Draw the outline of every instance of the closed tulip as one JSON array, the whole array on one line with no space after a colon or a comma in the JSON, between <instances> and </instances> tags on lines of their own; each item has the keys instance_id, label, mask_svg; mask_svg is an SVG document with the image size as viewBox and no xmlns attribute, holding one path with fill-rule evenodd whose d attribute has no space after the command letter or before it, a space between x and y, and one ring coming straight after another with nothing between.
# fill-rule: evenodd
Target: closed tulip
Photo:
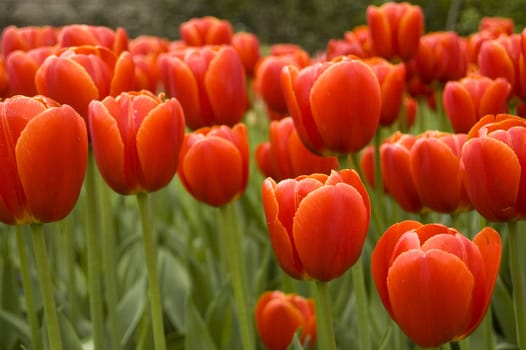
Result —
<instances>
[{"instance_id":1,"label":"closed tulip","mask_svg":"<svg viewBox=\"0 0 526 350\"><path fill-rule=\"evenodd\" d=\"M382 100L380 85L374 72L366 63L348 56L340 56L331 61L316 63L301 69L294 66L286 66L282 72L282 86L289 111L301 139L310 150L319 154L344 154L357 152L370 142L375 134L379 124Z\"/></svg>"},{"instance_id":2,"label":"closed tulip","mask_svg":"<svg viewBox=\"0 0 526 350\"><path fill-rule=\"evenodd\" d=\"M496 221L506 221L526 218L526 172L524 168L526 164L526 120L517 116L505 114L488 115L480 119L469 132L461 154L461 166L462 176L468 196L474 207L480 214L489 220Z\"/></svg>"},{"instance_id":3,"label":"closed tulip","mask_svg":"<svg viewBox=\"0 0 526 350\"><path fill-rule=\"evenodd\" d=\"M368 229L370 216L370 204L368 194L359 176L354 170L345 169L339 172L332 171L330 175L322 174L305 175L292 179L287 179L276 183L271 177L264 180L262 189L263 203L270 240L276 257L283 270L295 279L312 279L320 281L328 281L339 277L359 259Z\"/></svg>"},{"instance_id":4,"label":"closed tulip","mask_svg":"<svg viewBox=\"0 0 526 350\"><path fill-rule=\"evenodd\" d=\"M89 108L89 126L93 151L98 168L106 183L116 192L122 194L133 194L141 192L153 192L165 187L172 179L178 168L179 153L183 141L185 127L184 114L180 105L176 99L163 100L162 96L158 97L147 91L139 92L126 92L114 97L108 96L101 101L97 100L91 102Z\"/></svg>"},{"instance_id":5,"label":"closed tulip","mask_svg":"<svg viewBox=\"0 0 526 350\"><path fill-rule=\"evenodd\" d=\"M411 172L410 161L411 150L416 140L416 136L399 132L395 132L394 134L385 140L380 147L380 169L385 189L406 212L417 213L423 209L423 205L421 201Z\"/></svg>"},{"instance_id":6,"label":"closed tulip","mask_svg":"<svg viewBox=\"0 0 526 350\"><path fill-rule=\"evenodd\" d=\"M96 46L79 46L64 49L57 53L47 57L36 72L35 83L39 93L50 97L61 103L71 105L87 122L88 114L88 105L93 100L99 100L109 96L115 96L124 91L134 90L135 86L134 64L130 52L124 52L117 56L107 48Z\"/></svg>"},{"instance_id":7,"label":"closed tulip","mask_svg":"<svg viewBox=\"0 0 526 350\"><path fill-rule=\"evenodd\" d=\"M411 147L409 160L412 179L421 202L424 206L432 210L443 213L453 213L472 209L463 184L460 168L460 155L466 136L464 133L452 134L444 132L434 131L427 131L422 134L418 135L416 141Z\"/></svg>"},{"instance_id":8,"label":"closed tulip","mask_svg":"<svg viewBox=\"0 0 526 350\"><path fill-rule=\"evenodd\" d=\"M28 97L19 95L0 101L0 221L7 224L46 223L60 220L67 216L74 206L78 198L84 179L87 164L88 146L86 127L82 119L74 109L66 105L60 105L52 99L42 96Z\"/></svg>"},{"instance_id":9,"label":"closed tulip","mask_svg":"<svg viewBox=\"0 0 526 350\"><path fill-rule=\"evenodd\" d=\"M443 83L452 80L458 80L465 76L467 72L467 48L465 40L459 36L456 32L450 31L436 32L428 33L421 37L419 46L417 52L414 57L415 67L418 75L424 83L430 83L436 81Z\"/></svg>"},{"instance_id":10,"label":"closed tulip","mask_svg":"<svg viewBox=\"0 0 526 350\"><path fill-rule=\"evenodd\" d=\"M0 51L4 59L11 53L15 51L29 51L29 50L41 47L48 47L55 46L57 42L57 30L51 26L28 26L18 27L13 25L9 25L2 30L1 37L1 49Z\"/></svg>"},{"instance_id":11,"label":"closed tulip","mask_svg":"<svg viewBox=\"0 0 526 350\"><path fill-rule=\"evenodd\" d=\"M230 44L234 33L232 25L229 21L210 16L206 16L204 17L200 17L192 18L180 24L179 29L179 34L186 45L193 46L216 45L223 45Z\"/></svg>"},{"instance_id":12,"label":"closed tulip","mask_svg":"<svg viewBox=\"0 0 526 350\"><path fill-rule=\"evenodd\" d=\"M239 55L241 59L243 65L245 69L245 72L248 77L252 77L254 73L255 67L258 61L261 57L260 47L260 43L258 37L254 33L244 32L237 32L233 34L231 44Z\"/></svg>"},{"instance_id":13,"label":"closed tulip","mask_svg":"<svg viewBox=\"0 0 526 350\"><path fill-rule=\"evenodd\" d=\"M470 75L458 81L451 81L446 84L443 91L443 103L445 112L451 124L454 131L458 133L467 133L478 120L487 114L493 114L506 113L508 110L507 104L509 96L511 92L511 85L503 78L492 79L478 74L470 74Z\"/></svg>"},{"instance_id":14,"label":"closed tulip","mask_svg":"<svg viewBox=\"0 0 526 350\"><path fill-rule=\"evenodd\" d=\"M331 170L339 168L339 163L337 157L322 157L309 151L301 141L296 131L291 117L286 117L279 121L272 121L269 130L269 141L258 145L255 155L258 167L265 177L271 177L276 181L280 181L287 178L293 178L303 175L314 173L322 173L329 174Z\"/></svg>"},{"instance_id":15,"label":"closed tulip","mask_svg":"<svg viewBox=\"0 0 526 350\"><path fill-rule=\"evenodd\" d=\"M127 31L123 28L114 29L104 26L100 26L81 24L70 24L60 28L58 32L58 46L62 48L77 46L83 46L87 45L96 46L101 46L106 48L118 55L124 51L128 50L129 41Z\"/></svg>"},{"instance_id":16,"label":"closed tulip","mask_svg":"<svg viewBox=\"0 0 526 350\"><path fill-rule=\"evenodd\" d=\"M373 5L368 6L366 14L367 21L370 31L374 49L378 55L387 59L399 58L405 62L415 55L419 45L419 39L423 35L425 25L423 12L420 6L410 4L406 2L398 3L392 2L388 2L378 7Z\"/></svg>"},{"instance_id":17,"label":"closed tulip","mask_svg":"<svg viewBox=\"0 0 526 350\"><path fill-rule=\"evenodd\" d=\"M236 199L244 192L248 181L249 159L249 149L247 133L247 127L240 123L231 128L225 125L201 128L186 135L181 152L178 173L183 185L194 198L211 206L220 207Z\"/></svg>"},{"instance_id":18,"label":"closed tulip","mask_svg":"<svg viewBox=\"0 0 526 350\"><path fill-rule=\"evenodd\" d=\"M376 288L382 302L391 317L411 340L422 347L437 347L448 342L463 339L473 332L481 322L491 301L492 295L499 269L501 253L501 240L498 232L489 227L483 228L471 241L455 229L439 224L424 224L414 221L403 221L390 226L378 241L371 257L371 269Z\"/></svg>"},{"instance_id":19,"label":"closed tulip","mask_svg":"<svg viewBox=\"0 0 526 350\"><path fill-rule=\"evenodd\" d=\"M184 109L187 125L193 130L203 127L221 124L231 126L241 121L248 106L248 98L246 88L246 79L243 66L239 56L232 46L206 46L198 48L184 48L160 55L158 61L160 78L164 87L169 95L178 99Z\"/></svg>"},{"instance_id":20,"label":"closed tulip","mask_svg":"<svg viewBox=\"0 0 526 350\"><path fill-rule=\"evenodd\" d=\"M478 55L478 62L480 73L493 79L500 77L505 78L510 84L515 95L522 99L526 99L526 68L525 59L522 53L524 50L520 33L510 35L502 35L495 39L485 41L481 44Z\"/></svg>"},{"instance_id":21,"label":"closed tulip","mask_svg":"<svg viewBox=\"0 0 526 350\"><path fill-rule=\"evenodd\" d=\"M286 294L280 291L267 291L260 296L255 307L255 314L256 326L261 339L266 348L270 350L286 350L291 343L294 335L297 331L300 331L300 340L302 344L309 343L311 348L316 339L316 324L314 300L305 298L299 295L293 294Z\"/></svg>"},{"instance_id":22,"label":"closed tulip","mask_svg":"<svg viewBox=\"0 0 526 350\"><path fill-rule=\"evenodd\" d=\"M402 63L397 64L393 64L386 60L379 57L367 59L364 61L372 68L378 79L380 86L382 95L380 125L385 126L392 125L398 118L404 101L405 83L406 74L405 73L405 67Z\"/></svg>"}]
</instances>

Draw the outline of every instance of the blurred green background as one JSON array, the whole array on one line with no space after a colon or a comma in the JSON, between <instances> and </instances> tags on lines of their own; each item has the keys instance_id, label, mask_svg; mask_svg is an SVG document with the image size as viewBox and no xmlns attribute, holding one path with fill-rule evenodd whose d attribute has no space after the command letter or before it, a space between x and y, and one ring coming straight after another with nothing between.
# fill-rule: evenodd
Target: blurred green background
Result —
<instances>
[{"instance_id":1,"label":"blurred green background","mask_svg":"<svg viewBox=\"0 0 526 350\"><path fill-rule=\"evenodd\" d=\"M293 42L301 45L309 51L323 50L329 39L342 37L345 31L357 25L366 24L365 14L367 6L371 4L378 5L386 1L340 0L155 0L150 1L136 0L0 0L0 29L12 23L19 26L30 25L60 25L74 23L94 24L126 28L131 37L146 34L158 35L171 39L179 38L178 27L180 23L192 17L211 15L230 20L236 31L244 30L256 33L263 43ZM409 2L422 6L426 20L426 31L452 29L462 34L468 34L477 30L479 20L485 16L500 16L514 18L517 32L526 26L526 0L421 0Z\"/></svg>"}]
</instances>

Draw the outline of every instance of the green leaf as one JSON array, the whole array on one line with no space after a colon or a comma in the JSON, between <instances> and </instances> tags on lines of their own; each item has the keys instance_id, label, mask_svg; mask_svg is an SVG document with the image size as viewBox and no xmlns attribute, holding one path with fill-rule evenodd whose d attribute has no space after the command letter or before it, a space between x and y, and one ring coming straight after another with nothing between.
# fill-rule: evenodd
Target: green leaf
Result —
<instances>
[{"instance_id":1,"label":"green leaf","mask_svg":"<svg viewBox=\"0 0 526 350\"><path fill-rule=\"evenodd\" d=\"M186 307L185 303L192 290L192 283L188 271L179 259L172 255L168 250L161 248L159 251L159 260L161 288L161 292L163 300L163 308L165 313L175 328L182 332L185 328L185 311Z\"/></svg>"},{"instance_id":2,"label":"green leaf","mask_svg":"<svg viewBox=\"0 0 526 350\"><path fill-rule=\"evenodd\" d=\"M187 322L185 342L185 349L197 349L218 350L212 339L209 333L205 323L202 318L198 311L195 307L193 302L190 298L186 305L187 305L186 314L187 318L186 322Z\"/></svg>"},{"instance_id":3,"label":"green leaf","mask_svg":"<svg viewBox=\"0 0 526 350\"><path fill-rule=\"evenodd\" d=\"M147 300L145 278L139 278L136 282L126 293L117 307L118 318L120 322L122 335L121 344L128 344L134 333L144 311L145 301Z\"/></svg>"},{"instance_id":4,"label":"green leaf","mask_svg":"<svg viewBox=\"0 0 526 350\"><path fill-rule=\"evenodd\" d=\"M492 303L493 313L499 324L505 339L510 342L514 342L516 338L515 321L512 298L510 294L499 275L496 283Z\"/></svg>"},{"instance_id":5,"label":"green leaf","mask_svg":"<svg viewBox=\"0 0 526 350\"><path fill-rule=\"evenodd\" d=\"M10 330L15 332L18 337L26 344L30 344L31 340L30 330L26 320L21 317L6 310L0 309L0 319L2 323L5 328L2 328L2 334L10 334Z\"/></svg>"}]
</instances>

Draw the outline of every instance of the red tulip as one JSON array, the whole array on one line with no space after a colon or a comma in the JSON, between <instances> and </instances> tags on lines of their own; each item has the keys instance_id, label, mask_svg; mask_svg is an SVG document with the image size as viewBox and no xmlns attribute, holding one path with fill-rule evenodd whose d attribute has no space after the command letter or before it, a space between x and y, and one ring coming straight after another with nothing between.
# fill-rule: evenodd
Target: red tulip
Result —
<instances>
[{"instance_id":1,"label":"red tulip","mask_svg":"<svg viewBox=\"0 0 526 350\"><path fill-rule=\"evenodd\" d=\"M255 313L256 327L263 343L268 350L286 350L291 343L295 333L300 330L300 341L303 345L308 341L310 347L314 344L316 337L316 329L315 306L313 299L307 299L299 295L293 294L285 294L280 291L267 291L261 295L256 304Z\"/></svg>"},{"instance_id":2,"label":"red tulip","mask_svg":"<svg viewBox=\"0 0 526 350\"><path fill-rule=\"evenodd\" d=\"M450 31L448 32L438 32L428 33L421 37L417 53L414 57L416 71L418 75L424 83L429 83L434 81L443 82L460 79L466 75L467 71L467 49L465 40L459 36L456 32Z\"/></svg>"},{"instance_id":3,"label":"red tulip","mask_svg":"<svg viewBox=\"0 0 526 350\"><path fill-rule=\"evenodd\" d=\"M160 55L158 60L160 77L164 87L170 96L176 97L182 105L188 126L194 130L206 126L221 124L232 126L242 119L248 106L248 99L244 69L238 54L232 46L205 46L198 48L187 48Z\"/></svg>"},{"instance_id":4,"label":"red tulip","mask_svg":"<svg viewBox=\"0 0 526 350\"><path fill-rule=\"evenodd\" d=\"M232 201L241 195L247 187L249 163L249 149L246 126L242 124L237 124L231 128L224 125L218 126L201 128L191 133L186 135L180 155L179 174L181 181L190 194L196 199L212 206L219 207Z\"/></svg>"},{"instance_id":5,"label":"red tulip","mask_svg":"<svg viewBox=\"0 0 526 350\"><path fill-rule=\"evenodd\" d=\"M380 147L380 167L385 189L405 211L415 213L420 212L423 208L411 171L410 164L410 158L411 150L416 140L416 136L409 134L405 134L397 132L384 141Z\"/></svg>"},{"instance_id":6,"label":"red tulip","mask_svg":"<svg viewBox=\"0 0 526 350\"><path fill-rule=\"evenodd\" d=\"M478 74L470 74L470 75L458 81L451 81L446 83L443 92L443 103L445 112L455 132L460 133L467 133L474 124L481 118L487 114L493 114L506 113L508 110L507 104L511 89L510 84L503 78L492 79Z\"/></svg>"},{"instance_id":7,"label":"red tulip","mask_svg":"<svg viewBox=\"0 0 526 350\"><path fill-rule=\"evenodd\" d=\"M86 127L82 119L74 109L66 105L61 106L55 101L43 96L28 97L20 95L0 101L0 221L7 224L43 223L61 220L72 210L78 198L84 179L87 164L88 146Z\"/></svg>"},{"instance_id":8,"label":"red tulip","mask_svg":"<svg viewBox=\"0 0 526 350\"><path fill-rule=\"evenodd\" d=\"M9 85L8 81L8 77L6 69L4 60L0 57L0 99L7 96Z\"/></svg>"},{"instance_id":9,"label":"red tulip","mask_svg":"<svg viewBox=\"0 0 526 350\"><path fill-rule=\"evenodd\" d=\"M45 59L56 52L55 47L41 47L25 51L17 50L8 55L6 59L6 64L7 76L9 83L9 92L10 96L19 95L33 96L38 94L38 93L35 81L36 72Z\"/></svg>"},{"instance_id":10,"label":"red tulip","mask_svg":"<svg viewBox=\"0 0 526 350\"><path fill-rule=\"evenodd\" d=\"M337 153L344 154L358 151L370 142L375 134L380 120L382 98L380 86L376 75L368 65L360 60L345 56L341 56L331 61L316 63L302 69L292 66L285 67L282 72L282 86L289 111L299 134L302 140L309 149L319 154Z\"/></svg>"},{"instance_id":11,"label":"red tulip","mask_svg":"<svg viewBox=\"0 0 526 350\"><path fill-rule=\"evenodd\" d=\"M330 60L338 56L353 55L363 58L367 57L367 56L358 37L351 31L346 31L343 39L330 39L327 45L325 53L325 59Z\"/></svg>"},{"instance_id":12,"label":"red tulip","mask_svg":"<svg viewBox=\"0 0 526 350\"><path fill-rule=\"evenodd\" d=\"M400 3L388 2L378 7L372 5L368 6L366 14L374 49L379 56L389 59L397 57L406 62L415 55L419 44L419 40L424 32L424 16L421 7L404 2Z\"/></svg>"},{"instance_id":13,"label":"red tulip","mask_svg":"<svg viewBox=\"0 0 526 350\"><path fill-rule=\"evenodd\" d=\"M282 269L291 276L298 279L313 279L323 281L328 281L339 277L359 259L368 229L370 216L370 204L367 192L357 173L353 170L346 169L339 172L332 171L330 175L316 174L301 176L294 179L287 179L277 183L271 178L264 179L262 188L263 202L267 225L273 250Z\"/></svg>"},{"instance_id":14,"label":"red tulip","mask_svg":"<svg viewBox=\"0 0 526 350\"><path fill-rule=\"evenodd\" d=\"M159 54L163 52L167 52L169 49L169 42L167 39L152 35L140 35L128 41L129 52L133 55L140 55Z\"/></svg>"},{"instance_id":15,"label":"red tulip","mask_svg":"<svg viewBox=\"0 0 526 350\"><path fill-rule=\"evenodd\" d=\"M421 202L424 206L432 210L443 213L452 213L472 209L463 184L460 169L460 155L466 136L465 134L453 134L442 132L432 131L428 131L418 135L410 150L410 167L412 179Z\"/></svg>"},{"instance_id":16,"label":"red tulip","mask_svg":"<svg viewBox=\"0 0 526 350\"><path fill-rule=\"evenodd\" d=\"M122 195L156 191L164 187L171 181L177 170L180 151L184 136L185 125L183 111L177 100L173 99L163 101L162 96L158 97L148 91L122 93L116 97L109 96L100 101L96 100L91 102L89 108L89 126L93 151L98 168L107 184L115 191Z\"/></svg>"},{"instance_id":17,"label":"red tulip","mask_svg":"<svg viewBox=\"0 0 526 350\"><path fill-rule=\"evenodd\" d=\"M273 47L276 54L266 56L259 60L256 66L253 84L254 91L264 102L269 114L270 120L279 120L289 115L286 101L281 83L281 72L285 66L292 65L301 69L311 63L310 59L306 51L298 47L290 46L291 50L286 52L282 52L283 44L280 48Z\"/></svg>"},{"instance_id":18,"label":"red tulip","mask_svg":"<svg viewBox=\"0 0 526 350\"><path fill-rule=\"evenodd\" d=\"M233 36L233 27L229 21L210 16L204 16L206 17L193 18L180 24L179 28L179 32L182 39L188 46L218 45L230 44Z\"/></svg>"},{"instance_id":19,"label":"red tulip","mask_svg":"<svg viewBox=\"0 0 526 350\"><path fill-rule=\"evenodd\" d=\"M517 34L513 34L509 36L501 35L496 39L484 41L481 45L478 56L478 62L480 73L493 79L500 77L505 78L510 84L515 95L522 99L526 98L526 66L525 59L522 54L523 49L521 45L521 35Z\"/></svg>"},{"instance_id":20,"label":"red tulip","mask_svg":"<svg viewBox=\"0 0 526 350\"><path fill-rule=\"evenodd\" d=\"M501 34L511 35L514 31L514 23L513 19L509 18L499 17L483 17L479 23L479 31L488 31L492 33L496 37Z\"/></svg>"},{"instance_id":21,"label":"red tulip","mask_svg":"<svg viewBox=\"0 0 526 350\"><path fill-rule=\"evenodd\" d=\"M270 125L269 134L269 142L261 143L256 149L256 159L258 167L265 177L271 177L276 181L280 181L287 178L292 178L313 173L322 173L329 174L332 169L338 169L339 163L337 157L322 157L313 153L306 148L301 141L296 131L291 117L286 117L279 121L272 121Z\"/></svg>"},{"instance_id":22,"label":"red tulip","mask_svg":"<svg viewBox=\"0 0 526 350\"><path fill-rule=\"evenodd\" d=\"M245 73L249 76L253 76L256 64L261 57L259 39L255 34L247 32L235 32L232 38L231 44L235 49L239 55L241 59L243 65L245 69Z\"/></svg>"},{"instance_id":23,"label":"red tulip","mask_svg":"<svg viewBox=\"0 0 526 350\"><path fill-rule=\"evenodd\" d=\"M371 266L373 278L380 298L392 318L412 341L423 347L437 347L448 342L465 338L475 330L482 320L490 303L499 269L501 253L501 240L498 232L489 227L482 229L471 241L456 230L439 224L430 224L424 225L415 221L404 221L390 226L379 240L371 256Z\"/></svg>"},{"instance_id":24,"label":"red tulip","mask_svg":"<svg viewBox=\"0 0 526 350\"><path fill-rule=\"evenodd\" d=\"M115 96L124 91L135 90L135 80L133 60L129 52L124 52L118 56L108 49L96 46L80 46L65 49L54 55L48 56L36 72L35 83L39 93L50 97L62 103L71 105L87 122L88 114L88 105L93 100L99 100L109 96Z\"/></svg>"},{"instance_id":25,"label":"red tulip","mask_svg":"<svg viewBox=\"0 0 526 350\"><path fill-rule=\"evenodd\" d=\"M483 216L489 220L496 221L506 221L526 218L526 171L522 171L526 168L526 119L507 114L488 115L480 119L469 132L461 154L461 168L463 181L469 198L476 210Z\"/></svg>"},{"instance_id":26,"label":"red tulip","mask_svg":"<svg viewBox=\"0 0 526 350\"><path fill-rule=\"evenodd\" d=\"M402 63L397 64L393 64L379 57L375 57L364 60L373 70L377 77L380 85L382 95L380 125L385 126L391 125L398 119L404 99L405 83L405 67Z\"/></svg>"},{"instance_id":27,"label":"red tulip","mask_svg":"<svg viewBox=\"0 0 526 350\"><path fill-rule=\"evenodd\" d=\"M19 50L22 51L29 51L29 50L41 47L49 47L54 46L57 42L57 32L52 26L32 26L18 27L11 25L4 28L1 34L1 52L4 59L12 52Z\"/></svg>"},{"instance_id":28,"label":"red tulip","mask_svg":"<svg viewBox=\"0 0 526 350\"><path fill-rule=\"evenodd\" d=\"M123 52L128 50L128 36L126 30L123 28L118 28L114 30L108 27L82 24L72 24L61 27L58 33L58 46L62 48L77 46L99 46L104 47L114 52L117 56Z\"/></svg>"}]
</instances>

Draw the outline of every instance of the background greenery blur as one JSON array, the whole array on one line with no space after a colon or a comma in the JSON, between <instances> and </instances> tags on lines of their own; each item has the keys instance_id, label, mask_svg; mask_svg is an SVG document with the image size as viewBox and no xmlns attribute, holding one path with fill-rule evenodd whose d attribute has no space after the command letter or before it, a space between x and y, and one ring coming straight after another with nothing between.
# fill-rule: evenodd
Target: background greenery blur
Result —
<instances>
[{"instance_id":1,"label":"background greenery blur","mask_svg":"<svg viewBox=\"0 0 526 350\"><path fill-rule=\"evenodd\" d=\"M143 34L159 35L171 39L179 38L178 25L189 18L210 15L230 20L236 31L244 30L256 33L263 43L293 42L301 45L310 52L324 49L328 39L342 37L345 31L366 22L365 15L367 6L371 4L378 5L386 1L344 0L156 0L149 1L133 0L0 0L0 29L10 24L21 26L28 25L60 25L74 23L94 24L126 28L131 38ZM477 30L479 20L485 16L500 16L514 18L516 25L516 31L525 27L526 21L526 0L416 0L408 2L420 5L424 11L426 19L426 31L452 29L461 34L467 34Z\"/></svg>"}]
</instances>

